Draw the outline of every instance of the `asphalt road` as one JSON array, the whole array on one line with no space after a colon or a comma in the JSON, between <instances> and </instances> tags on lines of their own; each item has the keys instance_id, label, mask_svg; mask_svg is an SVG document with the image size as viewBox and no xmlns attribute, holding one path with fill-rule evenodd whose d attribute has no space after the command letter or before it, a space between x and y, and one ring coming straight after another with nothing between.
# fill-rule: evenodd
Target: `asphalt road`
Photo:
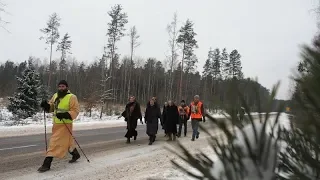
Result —
<instances>
[{"instance_id":1,"label":"asphalt road","mask_svg":"<svg viewBox=\"0 0 320 180\"><path fill-rule=\"evenodd\" d=\"M35 167L40 166L42 162L45 155L45 151L44 134L40 134L36 135L32 135L16 137L10 137L0 138L0 180L1 178L1 173L7 173L11 171L18 170L25 168ZM136 141L132 141L130 145L126 144L126 139L124 136L126 131L126 127L117 127L97 129L75 131L74 135L80 145L87 155L89 159L91 154L112 150L119 148L124 148L128 146L132 146L144 144L148 144L148 137L145 132L147 126L143 125L138 125L137 129L138 133L138 137ZM158 142L165 141L164 134L160 125L157 140ZM188 131L190 137L191 134L191 126L189 122ZM80 153L82 156L82 162L85 158L80 151ZM48 134L48 140L51 134Z\"/></svg>"},{"instance_id":2,"label":"asphalt road","mask_svg":"<svg viewBox=\"0 0 320 180\"><path fill-rule=\"evenodd\" d=\"M0 180L3 174L13 173L17 170L22 171L23 169L28 172L31 168L33 172L41 165L45 156L45 151L44 134L40 134L36 135L32 135L15 137L10 137L0 138ZM139 146L148 144L148 137L145 132L147 126L143 125L138 125L137 129L138 133L138 139L130 144L129 145L125 143L126 139L124 137L126 131L126 127L117 127L96 129L75 131L74 135L77 140L89 159L92 154L118 149L124 149L130 146ZM159 128L156 143L163 143L166 139L160 125ZM191 138L191 125L189 120L188 129L188 138ZM52 164L66 163L67 159L55 161ZM208 123L203 124L208 127L213 124ZM85 157L80 153L82 156L81 161L85 161ZM49 138L51 134L48 134L48 140Z\"/></svg>"}]
</instances>

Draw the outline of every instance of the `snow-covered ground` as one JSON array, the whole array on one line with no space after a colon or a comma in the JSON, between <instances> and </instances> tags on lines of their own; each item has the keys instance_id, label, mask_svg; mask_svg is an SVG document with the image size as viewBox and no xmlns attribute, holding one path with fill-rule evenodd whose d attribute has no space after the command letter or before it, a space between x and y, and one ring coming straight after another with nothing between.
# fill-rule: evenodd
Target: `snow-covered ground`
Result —
<instances>
[{"instance_id":1,"label":"snow-covered ground","mask_svg":"<svg viewBox=\"0 0 320 180\"><path fill-rule=\"evenodd\" d=\"M95 154L95 157L90 157L92 163L87 163L84 158L79 162L71 165L67 163L57 165L54 163L51 171L41 174L37 173L35 168L33 172L25 171L17 172L14 177L6 177L6 179L41 179L52 180L57 179L80 180L96 180L100 179L119 180L130 180L153 179L182 180L191 180L193 179L173 166L169 160L175 160L186 167L188 167L188 165L180 160L177 156L173 154L164 148L164 145L179 152L181 151L176 147L175 143L165 143L157 140L154 145L150 146L145 144L139 145L132 144L127 146L126 148L109 151L105 153ZM201 151L208 155L212 160L216 162L215 167L212 172L216 175L222 168L213 151L209 146L203 133L199 139L194 142L190 141L190 137L180 139L180 141L190 152L195 153ZM288 127L289 121L288 117L284 112L280 117L280 124L285 127ZM217 136L222 133L218 130L214 130L211 132ZM196 172L197 171L189 166L188 171Z\"/></svg>"},{"instance_id":2,"label":"snow-covered ground","mask_svg":"<svg viewBox=\"0 0 320 180\"><path fill-rule=\"evenodd\" d=\"M14 120L11 120L13 116L5 107L0 110L0 137L21 136L36 134L40 134L44 133L44 113L38 113L31 118L26 119L22 121L22 124L16 125L13 124ZM74 122L74 130L82 130L102 128L115 127L126 126L126 123L122 117L118 119L118 115L109 116L103 115L100 120L100 111L93 111L90 118L86 113L80 112L79 116ZM46 114L47 130L48 133L51 133L52 125L52 114ZM222 118L225 116L220 113L212 114L215 118Z\"/></svg>"},{"instance_id":3,"label":"snow-covered ground","mask_svg":"<svg viewBox=\"0 0 320 180\"><path fill-rule=\"evenodd\" d=\"M22 121L22 124L14 125L12 119L13 115L5 108L0 108L0 137L21 136L36 134L40 134L44 133L44 113L38 113L31 118L26 119ZM79 116L75 121L74 130L84 130L102 128L115 127L126 126L126 123L122 117L118 119L118 115L109 116L103 115L100 120L100 111L93 111L90 118L85 112L80 112ZM46 118L47 132L51 134L52 122L52 114L46 114ZM210 113L213 117L218 118L224 118L223 112L220 111L216 113ZM252 115L257 115L259 114L253 111Z\"/></svg>"},{"instance_id":4,"label":"snow-covered ground","mask_svg":"<svg viewBox=\"0 0 320 180\"><path fill-rule=\"evenodd\" d=\"M12 114L5 109L0 109L0 137L18 136L22 136L34 134L39 134L44 133L44 113L37 113L34 117L23 120L23 125L11 125L12 121ZM112 127L124 126L127 125L126 124L122 117L118 119L118 116L108 116L104 115L100 120L100 113L97 111L93 111L91 117L86 116L85 113L81 112L80 113L76 121L75 120L74 130L81 130ZM47 130L48 133L51 133L52 125L52 114L46 114Z\"/></svg>"}]
</instances>

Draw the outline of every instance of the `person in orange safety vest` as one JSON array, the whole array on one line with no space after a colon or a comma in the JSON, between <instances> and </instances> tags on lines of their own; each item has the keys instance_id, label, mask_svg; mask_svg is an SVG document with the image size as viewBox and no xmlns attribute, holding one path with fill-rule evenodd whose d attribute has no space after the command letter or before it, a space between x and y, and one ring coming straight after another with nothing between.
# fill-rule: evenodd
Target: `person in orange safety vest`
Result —
<instances>
[{"instance_id":1,"label":"person in orange safety vest","mask_svg":"<svg viewBox=\"0 0 320 180\"><path fill-rule=\"evenodd\" d=\"M200 134L198 130L199 126L199 122L203 121L204 123L205 121L205 112L203 103L200 100L199 94L194 96L194 100L190 105L190 109L189 116L191 119L191 124L193 132L191 141L192 140L193 142L194 140L199 138L199 134Z\"/></svg>"}]
</instances>

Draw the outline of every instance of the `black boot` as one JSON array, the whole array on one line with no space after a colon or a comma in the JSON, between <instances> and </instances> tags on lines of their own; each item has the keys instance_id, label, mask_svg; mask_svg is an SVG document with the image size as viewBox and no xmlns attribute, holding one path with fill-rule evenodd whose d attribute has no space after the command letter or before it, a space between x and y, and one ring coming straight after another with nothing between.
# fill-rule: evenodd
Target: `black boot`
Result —
<instances>
[{"instance_id":1,"label":"black boot","mask_svg":"<svg viewBox=\"0 0 320 180\"><path fill-rule=\"evenodd\" d=\"M153 141L153 136L149 136L149 141L148 145L152 145Z\"/></svg>"},{"instance_id":2,"label":"black boot","mask_svg":"<svg viewBox=\"0 0 320 180\"><path fill-rule=\"evenodd\" d=\"M134 136L134 140L138 139L137 138L137 136Z\"/></svg>"},{"instance_id":3,"label":"black boot","mask_svg":"<svg viewBox=\"0 0 320 180\"><path fill-rule=\"evenodd\" d=\"M173 137L173 141L176 141L176 136L178 135L174 134Z\"/></svg>"},{"instance_id":4,"label":"black boot","mask_svg":"<svg viewBox=\"0 0 320 180\"><path fill-rule=\"evenodd\" d=\"M53 161L53 157L46 157L44 160L43 164L38 170L38 172L45 172L49 170L50 170L52 159Z\"/></svg>"},{"instance_id":5,"label":"black boot","mask_svg":"<svg viewBox=\"0 0 320 180\"><path fill-rule=\"evenodd\" d=\"M130 138L127 138L127 139L126 143L129 144L130 144Z\"/></svg>"},{"instance_id":6,"label":"black boot","mask_svg":"<svg viewBox=\"0 0 320 180\"><path fill-rule=\"evenodd\" d=\"M167 141L172 141L172 133L168 133L167 136L169 137Z\"/></svg>"},{"instance_id":7,"label":"black boot","mask_svg":"<svg viewBox=\"0 0 320 180\"><path fill-rule=\"evenodd\" d=\"M154 134L152 141L155 142L156 136Z\"/></svg>"},{"instance_id":8,"label":"black boot","mask_svg":"<svg viewBox=\"0 0 320 180\"><path fill-rule=\"evenodd\" d=\"M80 157L80 155L76 148L71 152L69 153L72 155L72 159L68 162L70 163L73 163L77 161Z\"/></svg>"}]
</instances>

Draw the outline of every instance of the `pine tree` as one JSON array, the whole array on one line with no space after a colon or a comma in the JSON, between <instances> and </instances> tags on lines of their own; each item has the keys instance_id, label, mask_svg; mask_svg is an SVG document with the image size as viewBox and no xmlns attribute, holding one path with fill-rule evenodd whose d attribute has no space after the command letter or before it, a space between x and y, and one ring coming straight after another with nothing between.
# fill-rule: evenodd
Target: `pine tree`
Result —
<instances>
[{"instance_id":1,"label":"pine tree","mask_svg":"<svg viewBox=\"0 0 320 180\"><path fill-rule=\"evenodd\" d=\"M177 43L181 46L182 50L182 63L181 61L182 70L185 70L187 74L191 71L195 69L194 64L198 62L197 58L194 53L194 49L198 47L197 42L195 39L196 34L193 27L194 26L193 22L188 19L184 25L183 25L179 31L179 35L177 39ZM180 77L180 91L179 95L182 100L182 85L183 75L182 71ZM186 64L186 68L184 68L184 61Z\"/></svg>"},{"instance_id":2,"label":"pine tree","mask_svg":"<svg viewBox=\"0 0 320 180\"><path fill-rule=\"evenodd\" d=\"M71 42L70 37L67 32L59 43L56 50L61 52L61 56L59 65L60 75L60 79L66 79L67 81L67 63L66 58L67 54L71 54L71 48L72 40Z\"/></svg>"},{"instance_id":3,"label":"pine tree","mask_svg":"<svg viewBox=\"0 0 320 180\"><path fill-rule=\"evenodd\" d=\"M108 39L107 47L109 51L108 52L108 56L111 60L110 62L110 66L109 77L111 77L110 86L111 87L113 83L113 77L115 73L116 68L116 64L115 60L119 62L119 56L117 53L117 43L125 34L124 35L125 29L126 31L125 26L128 22L128 17L126 13L123 10L122 6L119 3L111 8L111 11L108 12L108 14L111 18L111 22L108 23L108 29L107 33Z\"/></svg>"},{"instance_id":4,"label":"pine tree","mask_svg":"<svg viewBox=\"0 0 320 180\"><path fill-rule=\"evenodd\" d=\"M38 102L39 94L40 80L40 76L35 70L33 64L33 59L31 56L28 61L28 65L27 67L23 72L22 77L17 77L18 88L17 89L13 96L14 97L8 97L10 102L7 108L11 112L19 118L27 118L32 116L35 115L38 110L39 106L39 100Z\"/></svg>"},{"instance_id":5,"label":"pine tree","mask_svg":"<svg viewBox=\"0 0 320 180\"><path fill-rule=\"evenodd\" d=\"M59 17L57 13L53 13L53 14L49 16L49 19L46 24L48 26L44 28L39 30L45 35L40 37L40 40L45 39L45 43L50 45L50 55L49 72L48 85L50 88L52 70L51 67L52 61L52 57L53 45L57 43L60 36L59 32L60 22L61 18Z\"/></svg>"},{"instance_id":6,"label":"pine tree","mask_svg":"<svg viewBox=\"0 0 320 180\"><path fill-rule=\"evenodd\" d=\"M241 56L238 52L237 50L234 50L230 53L229 58L229 77L240 79L244 78L243 77L241 62Z\"/></svg>"}]
</instances>

